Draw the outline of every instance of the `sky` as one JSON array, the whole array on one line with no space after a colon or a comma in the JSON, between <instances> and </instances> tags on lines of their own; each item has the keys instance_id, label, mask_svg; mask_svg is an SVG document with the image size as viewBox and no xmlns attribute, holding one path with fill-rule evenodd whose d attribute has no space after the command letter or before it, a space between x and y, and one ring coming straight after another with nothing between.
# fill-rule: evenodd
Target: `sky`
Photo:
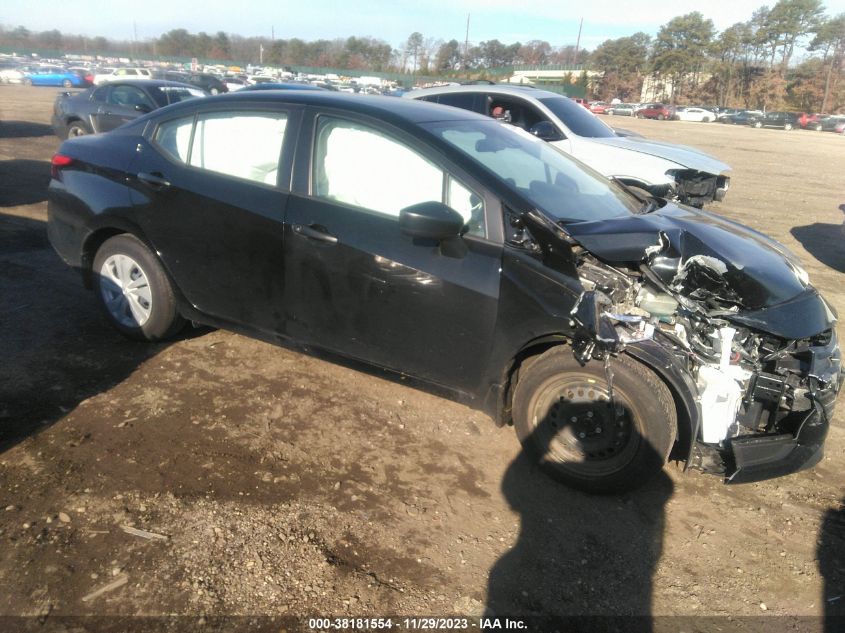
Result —
<instances>
[{"instance_id":1,"label":"sky","mask_svg":"<svg viewBox=\"0 0 845 633\"><path fill-rule=\"evenodd\" d=\"M61 32L130 40L135 29L139 40L149 39L175 28L184 28L193 33L222 31L245 36L272 36L282 40L296 37L306 40L355 36L373 36L399 47L414 30L436 39L465 41L468 13L470 17L469 40L473 43L496 38L506 44L537 39L559 46L576 43L580 19L584 18L580 47L592 50L603 41L643 31L651 35L672 18L693 11L701 11L720 31L734 23L749 19L754 10L775 0L671 0L582 0L575 2L556 0L345 0L248 0L240 2L233 0L146 0L120 3L110 0L7 0L0 16L0 23L8 28L22 25L33 31L57 29ZM824 3L830 16L845 12L845 0L828 0Z\"/></svg>"}]
</instances>

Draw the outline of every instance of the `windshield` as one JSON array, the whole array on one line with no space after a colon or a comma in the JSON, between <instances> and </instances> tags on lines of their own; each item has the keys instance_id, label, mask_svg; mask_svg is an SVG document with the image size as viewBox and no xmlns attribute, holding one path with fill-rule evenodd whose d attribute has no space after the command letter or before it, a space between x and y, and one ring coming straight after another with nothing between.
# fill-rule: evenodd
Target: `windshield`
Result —
<instances>
[{"instance_id":1,"label":"windshield","mask_svg":"<svg viewBox=\"0 0 845 633\"><path fill-rule=\"evenodd\" d=\"M599 138L615 137L614 132L594 115L585 108L574 101L564 97L550 97L537 99L550 110L551 110L572 133L580 137Z\"/></svg>"},{"instance_id":2,"label":"windshield","mask_svg":"<svg viewBox=\"0 0 845 633\"><path fill-rule=\"evenodd\" d=\"M558 222L574 222L603 220L630 215L639 211L642 203L606 178L545 142L518 128L494 121L449 121L420 125L459 150L534 204L539 209Z\"/></svg>"}]
</instances>

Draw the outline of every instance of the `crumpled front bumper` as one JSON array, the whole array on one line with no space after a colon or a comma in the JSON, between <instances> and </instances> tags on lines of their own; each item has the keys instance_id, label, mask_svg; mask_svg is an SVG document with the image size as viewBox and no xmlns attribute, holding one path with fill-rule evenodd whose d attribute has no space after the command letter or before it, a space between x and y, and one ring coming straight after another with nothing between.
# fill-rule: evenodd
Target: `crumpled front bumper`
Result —
<instances>
[{"instance_id":1,"label":"crumpled front bumper","mask_svg":"<svg viewBox=\"0 0 845 633\"><path fill-rule=\"evenodd\" d=\"M731 462L726 475L726 483L745 483L769 479L797 472L814 466L823 458L824 444L833 417L835 402L843 382L841 354L835 332L827 345L811 348L813 357L809 370L809 380L815 388L810 399L812 406L807 412L794 434L766 435L751 435L732 438L728 444L727 462Z\"/></svg>"}]
</instances>

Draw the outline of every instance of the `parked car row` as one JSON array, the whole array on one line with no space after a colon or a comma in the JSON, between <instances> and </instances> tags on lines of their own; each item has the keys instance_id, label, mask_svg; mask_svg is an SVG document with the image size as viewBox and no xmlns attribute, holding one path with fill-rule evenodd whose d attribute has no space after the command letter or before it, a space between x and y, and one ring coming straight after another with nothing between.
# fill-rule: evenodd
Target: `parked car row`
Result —
<instances>
[{"instance_id":1,"label":"parked car row","mask_svg":"<svg viewBox=\"0 0 845 633\"><path fill-rule=\"evenodd\" d=\"M27 65L18 67L6 68L0 71L0 82L5 83L14 83L37 86L58 86L68 88L89 86L93 84L93 76L87 68L69 68L51 65Z\"/></svg>"},{"instance_id":2,"label":"parked car row","mask_svg":"<svg viewBox=\"0 0 845 633\"><path fill-rule=\"evenodd\" d=\"M842 121L845 120L845 115L827 115L799 112L801 113L777 111L764 112L756 110L743 110L718 118L721 123L736 125L745 125L756 128L775 128L787 131L795 129L803 129L817 131L830 131L842 134Z\"/></svg>"}]
</instances>

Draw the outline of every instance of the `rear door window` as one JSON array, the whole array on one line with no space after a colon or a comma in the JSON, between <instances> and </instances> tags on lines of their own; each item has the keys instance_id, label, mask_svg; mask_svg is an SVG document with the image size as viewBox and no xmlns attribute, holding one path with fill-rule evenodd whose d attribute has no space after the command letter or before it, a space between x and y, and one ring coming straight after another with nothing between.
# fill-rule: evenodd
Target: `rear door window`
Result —
<instances>
[{"instance_id":1,"label":"rear door window","mask_svg":"<svg viewBox=\"0 0 845 633\"><path fill-rule=\"evenodd\" d=\"M189 160L190 166L270 185L277 185L278 167L288 118L287 113L240 112L234 113L200 115L197 122Z\"/></svg>"}]
</instances>

